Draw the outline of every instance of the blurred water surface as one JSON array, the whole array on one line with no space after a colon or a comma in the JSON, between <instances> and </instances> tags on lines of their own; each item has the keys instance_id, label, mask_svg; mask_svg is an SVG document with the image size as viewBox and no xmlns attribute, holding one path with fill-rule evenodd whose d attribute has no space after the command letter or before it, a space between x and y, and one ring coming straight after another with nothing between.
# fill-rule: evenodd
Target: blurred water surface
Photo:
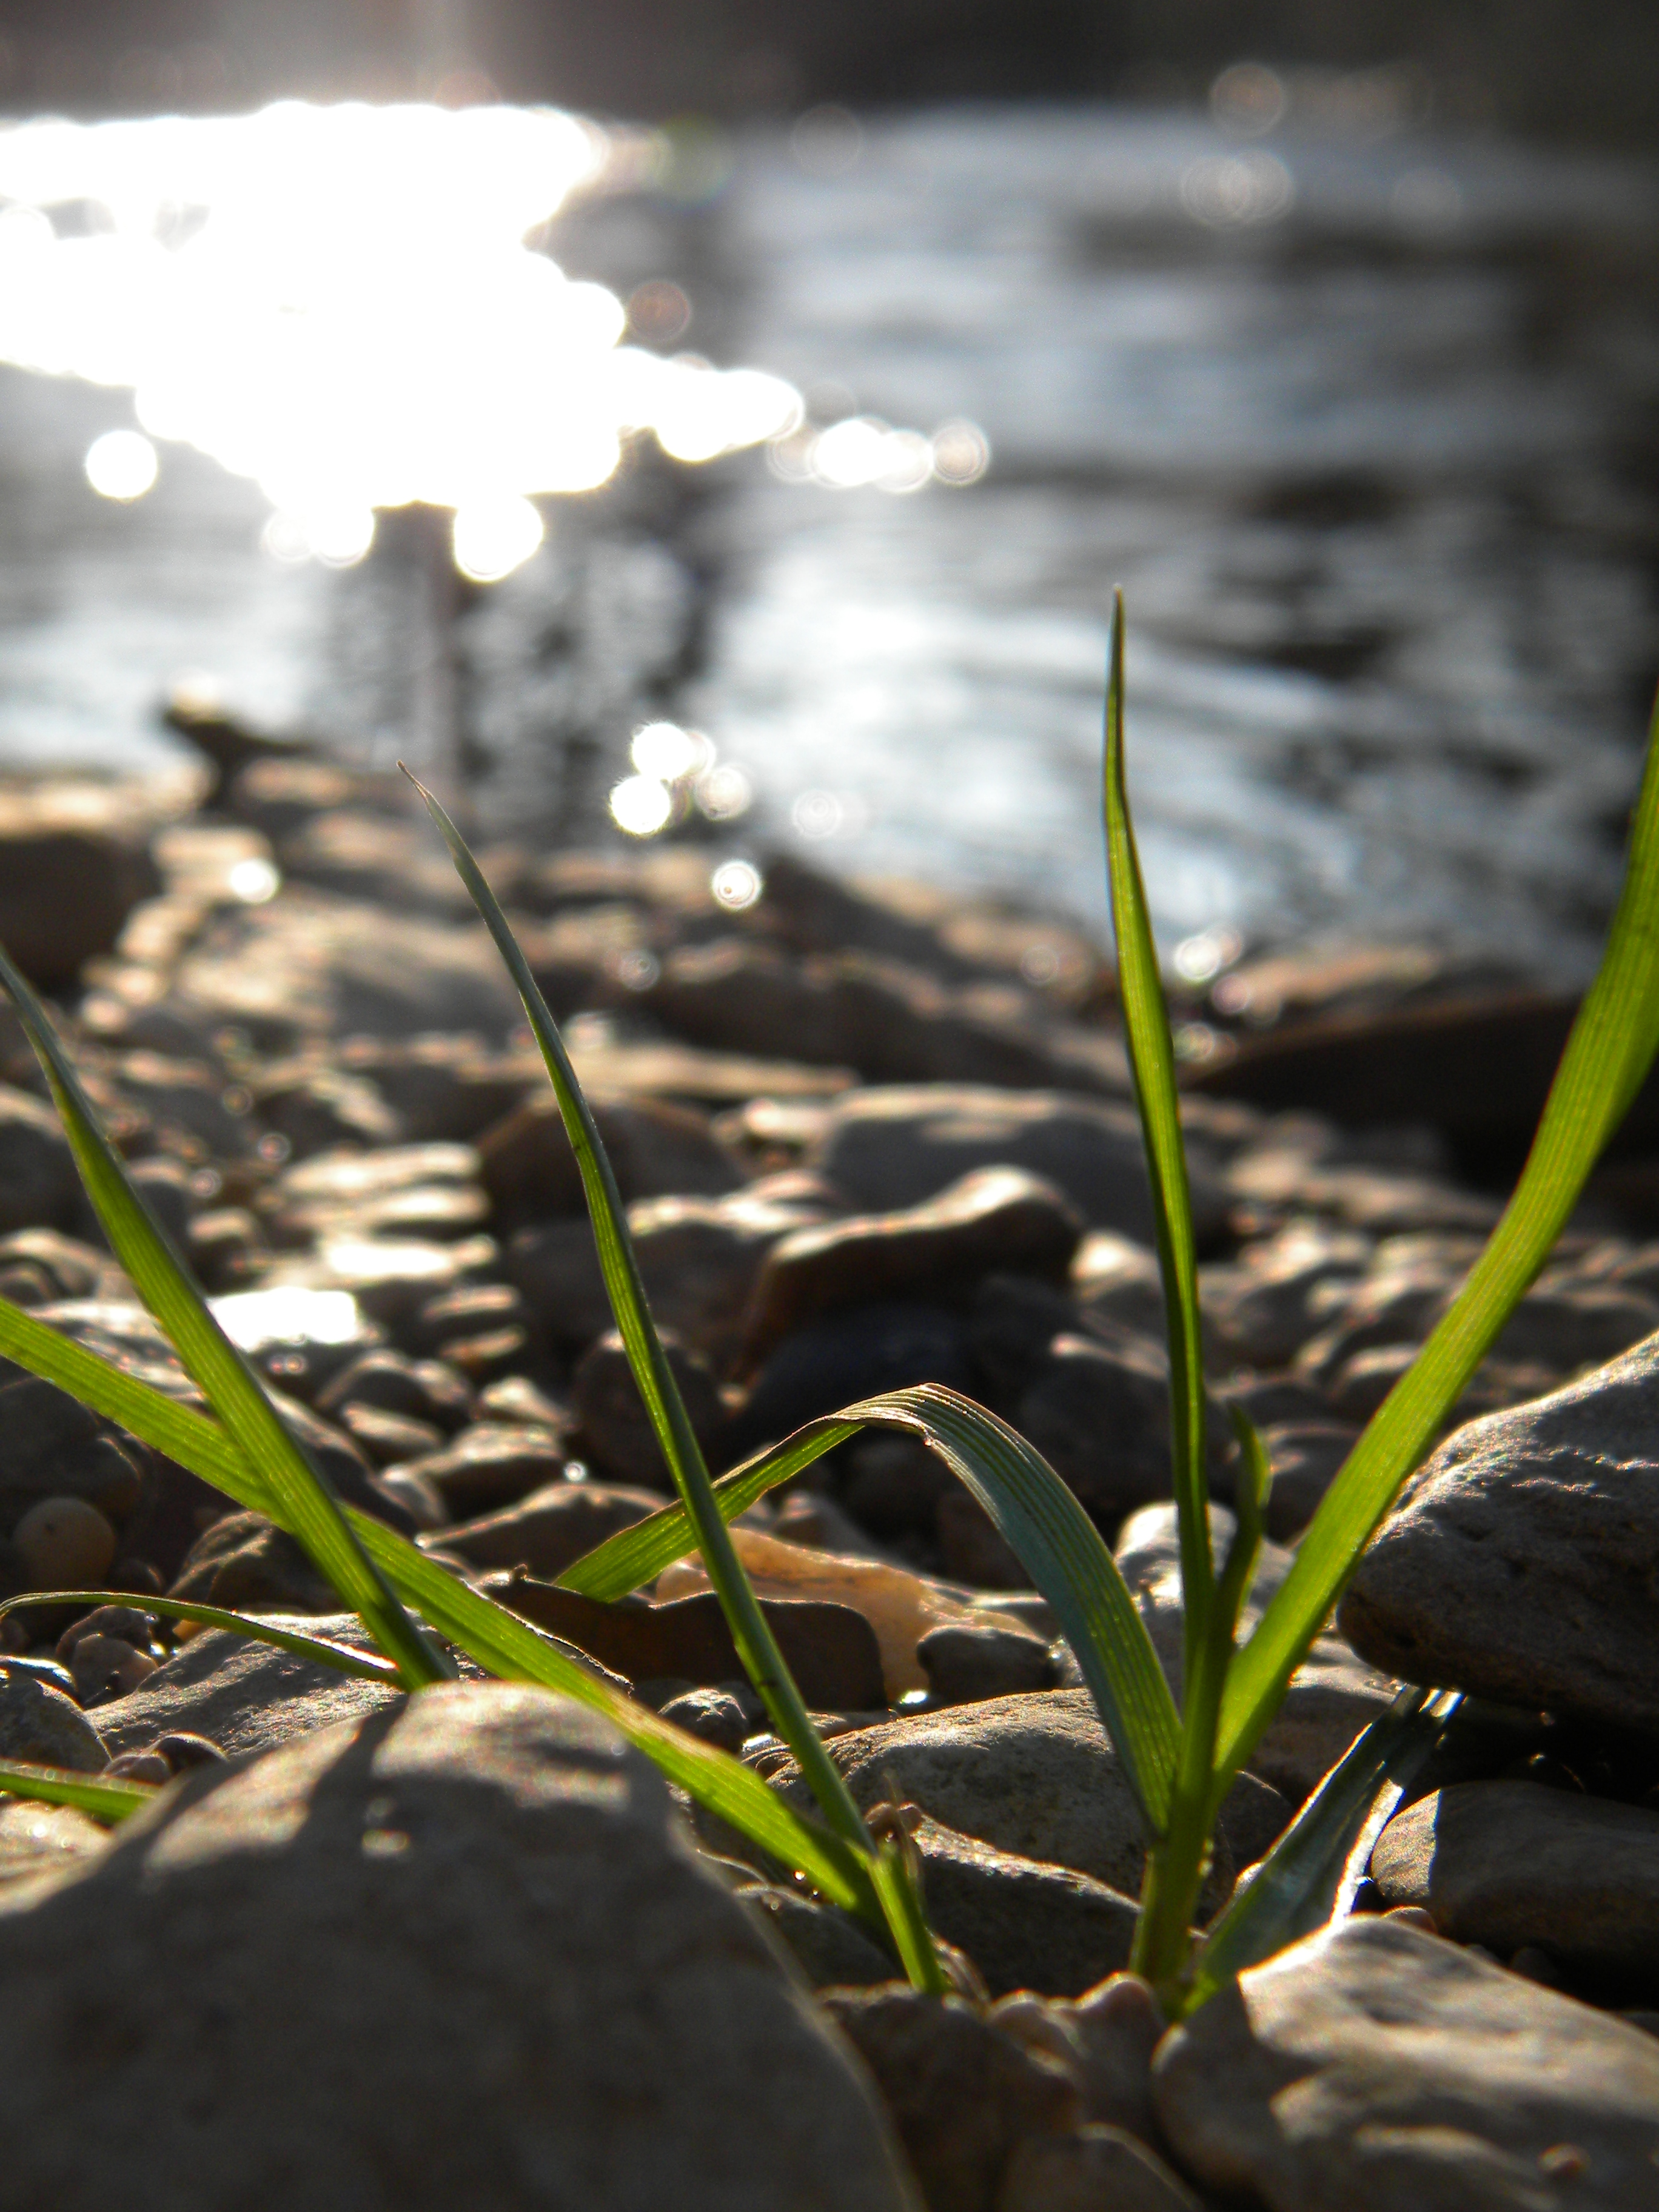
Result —
<instances>
[{"instance_id":1,"label":"blurred water surface","mask_svg":"<svg viewBox=\"0 0 1659 2212\"><path fill-rule=\"evenodd\" d=\"M1450 938L1559 975L1582 969L1611 896L1653 676L1659 500L1655 185L1642 167L1415 134L1231 136L1205 120L1103 109L945 111L754 133L730 145L702 192L649 188L574 214L551 245L568 269L628 294L679 286L693 315L683 347L769 372L805 395L808 428L695 472L641 456L602 494L549 504L549 542L465 606L453 631L455 689L487 813L570 834L591 831L637 722L665 714L703 729L756 794L714 857L788 843L832 866L1006 890L1097 921L1102 907L1096 788L1106 604L1119 580L1130 599L1133 773L1153 901L1170 941L1214 927L1255 942L1315 933ZM266 495L186 447L163 442L156 488L129 506L98 499L80 468L91 441L135 419L125 391L0 370L0 761L136 760L167 751L154 702L181 669L211 669L233 702L380 757L409 740L434 652L429 563L407 532L340 569L273 555ZM977 482L939 481L978 437L991 459Z\"/></svg>"}]
</instances>

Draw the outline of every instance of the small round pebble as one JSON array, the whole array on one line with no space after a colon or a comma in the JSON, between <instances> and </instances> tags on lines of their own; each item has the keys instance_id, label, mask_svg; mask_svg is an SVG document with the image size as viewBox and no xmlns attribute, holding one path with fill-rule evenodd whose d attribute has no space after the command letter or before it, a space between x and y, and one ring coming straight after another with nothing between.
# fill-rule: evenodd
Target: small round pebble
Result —
<instances>
[{"instance_id":1,"label":"small round pebble","mask_svg":"<svg viewBox=\"0 0 1659 2212\"><path fill-rule=\"evenodd\" d=\"M74 1647L70 1664L76 1692L82 1705L88 1706L124 1695L137 1687L157 1669L155 1659L121 1638L95 1633L82 1637Z\"/></svg>"},{"instance_id":2,"label":"small round pebble","mask_svg":"<svg viewBox=\"0 0 1659 2212\"><path fill-rule=\"evenodd\" d=\"M100 1583L114 1561L117 1546L116 1532L106 1516L84 1499L67 1496L45 1498L29 1509L18 1522L11 1540L30 1589L42 1590L83 1588Z\"/></svg>"},{"instance_id":3,"label":"small round pebble","mask_svg":"<svg viewBox=\"0 0 1659 2212\"><path fill-rule=\"evenodd\" d=\"M83 1772L100 1772L106 1767L109 1757L94 1728L73 1700L31 1674L0 1669L0 1758Z\"/></svg>"}]
</instances>

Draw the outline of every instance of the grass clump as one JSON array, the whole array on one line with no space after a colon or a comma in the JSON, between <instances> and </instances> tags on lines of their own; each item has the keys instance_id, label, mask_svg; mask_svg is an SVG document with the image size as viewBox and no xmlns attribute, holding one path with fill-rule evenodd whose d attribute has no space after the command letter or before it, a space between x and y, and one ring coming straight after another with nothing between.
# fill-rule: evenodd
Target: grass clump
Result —
<instances>
[{"instance_id":1,"label":"grass clump","mask_svg":"<svg viewBox=\"0 0 1659 2212\"><path fill-rule=\"evenodd\" d=\"M817 1819L799 1815L749 1768L619 1692L561 1644L457 1577L384 1524L340 1504L289 1431L143 1205L28 986L1 953L0 974L42 1061L82 1175L116 1254L212 1409L185 1407L0 1299L0 1353L55 1383L295 1535L373 1637L374 1654L210 1608L145 1600L157 1610L231 1627L413 1691L454 1674L453 1650L501 1679L544 1684L600 1711L688 1795L876 1930L916 1988L942 1990L950 1970L927 1927L917 1869L900 1842L872 1834L812 1724L727 1530L732 1516L868 1425L920 1437L977 1498L1055 1610L1137 1799L1148 1848L1133 1962L1177 2018L1241 1970L1318 1924L1350 1894L1375 1830L1444 1723L1449 1701L1413 1687L1358 1740L1199 1946L1190 1930L1219 1809L1384 1515L1553 1247L1659 1046L1659 720L1651 736L1623 890L1600 967L1568 1042L1520 1183L1460 1296L1359 1439L1302 1540L1293 1568L1243 1644L1237 1627L1260 1547L1269 1471L1250 1425L1237 1417L1237 1534L1220 1561L1211 1547L1195 1251L1171 1038L1126 791L1122 605L1114 610L1105 729L1103 820L1123 1017L1152 1186L1170 1340L1173 1465L1185 1605L1183 1699L1178 1711L1133 1600L1100 1534L1042 1455L989 1412L941 1386L921 1385L847 1407L711 1480L648 1308L616 1181L557 1030L473 856L435 799L421 794L520 991L577 1160L616 1322L677 1494L676 1502L599 1547L560 1579L594 1598L618 1600L694 1548L701 1553L747 1674L817 1800ZM149 1797L141 1785L0 1767L0 1788L119 1819ZM104 1602L109 1592L53 1593L56 1601Z\"/></svg>"}]
</instances>

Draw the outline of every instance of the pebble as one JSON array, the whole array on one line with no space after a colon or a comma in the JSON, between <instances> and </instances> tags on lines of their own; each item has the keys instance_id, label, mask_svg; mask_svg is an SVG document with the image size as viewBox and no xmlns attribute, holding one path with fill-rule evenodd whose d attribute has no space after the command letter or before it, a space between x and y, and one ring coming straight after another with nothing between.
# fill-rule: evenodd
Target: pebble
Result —
<instances>
[{"instance_id":1,"label":"pebble","mask_svg":"<svg viewBox=\"0 0 1659 2212\"><path fill-rule=\"evenodd\" d=\"M100 1772L108 1763L108 1753L97 1731L72 1699L33 1675L0 1665L0 1758L81 1772Z\"/></svg>"},{"instance_id":2,"label":"pebble","mask_svg":"<svg viewBox=\"0 0 1659 2212\"><path fill-rule=\"evenodd\" d=\"M29 1509L15 1524L11 1540L30 1589L43 1590L84 1588L101 1583L114 1561L118 1540L110 1521L94 1506L82 1498L68 1496L44 1498Z\"/></svg>"}]
</instances>

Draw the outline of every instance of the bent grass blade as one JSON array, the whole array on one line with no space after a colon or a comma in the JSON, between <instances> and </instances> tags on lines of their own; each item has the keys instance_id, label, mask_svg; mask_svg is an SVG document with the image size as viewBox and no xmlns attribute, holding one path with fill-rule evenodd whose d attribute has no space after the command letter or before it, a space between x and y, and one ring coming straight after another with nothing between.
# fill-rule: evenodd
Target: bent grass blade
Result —
<instances>
[{"instance_id":1,"label":"bent grass blade","mask_svg":"<svg viewBox=\"0 0 1659 2212\"><path fill-rule=\"evenodd\" d=\"M0 1602L0 1618L33 1606L89 1607L105 1605L125 1606L171 1620L190 1621L204 1627L222 1628L346 1674L398 1687L402 1678L392 1662L336 1641L282 1629L258 1616L187 1601L108 1590L32 1592Z\"/></svg>"},{"instance_id":2,"label":"bent grass blade","mask_svg":"<svg viewBox=\"0 0 1659 2212\"><path fill-rule=\"evenodd\" d=\"M233 1346L149 1212L82 1090L78 1079L30 987L2 951L0 983L11 998L46 1078L81 1176L117 1256L191 1376L257 1471L265 1498L283 1504L282 1519L343 1598L360 1614L410 1688L447 1678L453 1670L422 1634L356 1544L328 1485L288 1431L242 1354Z\"/></svg>"},{"instance_id":3,"label":"bent grass blade","mask_svg":"<svg viewBox=\"0 0 1659 2212\"><path fill-rule=\"evenodd\" d=\"M115 1824L143 1809L158 1795L158 1786L118 1778L106 1781L63 1770L14 1761L0 1761L0 1794L34 1802L72 1807L107 1825Z\"/></svg>"}]
</instances>

